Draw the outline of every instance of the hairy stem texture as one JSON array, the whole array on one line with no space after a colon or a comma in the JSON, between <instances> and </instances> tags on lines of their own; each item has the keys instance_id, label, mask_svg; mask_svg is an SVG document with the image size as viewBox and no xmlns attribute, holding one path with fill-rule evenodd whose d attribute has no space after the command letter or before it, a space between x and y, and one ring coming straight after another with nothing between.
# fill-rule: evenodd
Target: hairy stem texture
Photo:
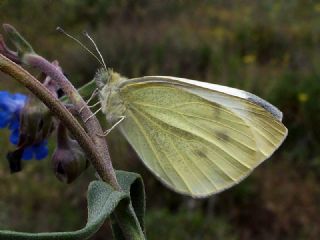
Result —
<instances>
[{"instance_id":1,"label":"hairy stem texture","mask_svg":"<svg viewBox=\"0 0 320 240\"><path fill-rule=\"evenodd\" d=\"M103 131L99 122L85 102L81 96L70 82L64 75L61 70L44 58L38 55L34 54L25 54L23 61L24 62L32 66L37 68L44 73L49 76L57 82L75 107L85 124L86 128L88 134L92 140L96 148L97 154L100 156L98 161L93 164L97 170L100 176L104 181L108 183L116 190L121 190L119 185L117 182L115 174L110 157L106 140L103 136Z\"/></svg>"},{"instance_id":2,"label":"hairy stem texture","mask_svg":"<svg viewBox=\"0 0 320 240\"><path fill-rule=\"evenodd\" d=\"M0 53L0 70L5 73L9 75L21 83L40 99L51 111L59 120L61 120L73 135L76 138L80 145L86 153L100 176L105 176L108 170L107 170L101 155L97 150L96 145L88 134L83 128L77 120L66 108L58 99L53 96L51 92L29 73L21 67L4 56ZM108 180L106 176L104 180Z\"/></svg>"}]
</instances>

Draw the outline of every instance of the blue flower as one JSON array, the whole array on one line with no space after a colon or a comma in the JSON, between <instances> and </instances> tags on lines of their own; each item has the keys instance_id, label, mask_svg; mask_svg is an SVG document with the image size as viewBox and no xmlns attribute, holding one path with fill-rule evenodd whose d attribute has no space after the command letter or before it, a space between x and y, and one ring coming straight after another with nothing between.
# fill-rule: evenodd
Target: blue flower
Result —
<instances>
[{"instance_id":1,"label":"blue flower","mask_svg":"<svg viewBox=\"0 0 320 240\"><path fill-rule=\"evenodd\" d=\"M20 127L20 114L22 109L26 103L27 99L27 96L18 93L16 94L11 94L6 91L0 91L0 128L9 128L11 132L10 138L10 142L13 144L18 145L19 141ZM26 147L23 152L22 159L25 160L30 160L35 157L35 159L40 160L46 157L48 153L47 141L43 141L39 143Z\"/></svg>"},{"instance_id":2,"label":"blue flower","mask_svg":"<svg viewBox=\"0 0 320 240\"><path fill-rule=\"evenodd\" d=\"M25 104L26 100L26 96L21 94L11 94L5 91L0 91L0 128L4 128L8 126L9 125L10 130L14 126L19 125L19 122L17 122L19 119L19 115L21 110Z\"/></svg>"},{"instance_id":3,"label":"blue flower","mask_svg":"<svg viewBox=\"0 0 320 240\"><path fill-rule=\"evenodd\" d=\"M37 160L40 160L44 158L48 155L48 150L47 141L44 141L39 144L36 144L26 148L24 150L22 157L23 160L30 160L34 158Z\"/></svg>"}]
</instances>

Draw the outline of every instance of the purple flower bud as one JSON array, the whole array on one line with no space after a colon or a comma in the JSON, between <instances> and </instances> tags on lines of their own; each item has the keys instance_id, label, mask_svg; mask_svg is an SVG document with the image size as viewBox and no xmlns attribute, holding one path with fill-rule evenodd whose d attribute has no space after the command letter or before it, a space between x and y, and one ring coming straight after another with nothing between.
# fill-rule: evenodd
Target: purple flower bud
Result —
<instances>
[{"instance_id":1,"label":"purple flower bud","mask_svg":"<svg viewBox=\"0 0 320 240\"><path fill-rule=\"evenodd\" d=\"M55 175L61 181L67 183L71 183L89 166L89 162L86 157L84 153L79 145L76 140L70 138L67 131L65 127L60 123L58 128L57 137L58 142L57 147L52 157L52 161Z\"/></svg>"}]
</instances>

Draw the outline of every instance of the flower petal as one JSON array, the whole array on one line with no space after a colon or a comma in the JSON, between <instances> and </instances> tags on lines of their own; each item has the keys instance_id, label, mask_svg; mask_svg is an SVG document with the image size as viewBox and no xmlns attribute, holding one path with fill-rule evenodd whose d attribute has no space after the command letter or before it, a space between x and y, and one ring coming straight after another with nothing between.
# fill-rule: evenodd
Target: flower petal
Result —
<instances>
[{"instance_id":1,"label":"flower petal","mask_svg":"<svg viewBox=\"0 0 320 240\"><path fill-rule=\"evenodd\" d=\"M15 93L17 94L13 94L12 97L13 100L15 104L16 109L14 110L19 111L22 109L26 102L27 98L27 96L19 93Z\"/></svg>"},{"instance_id":2,"label":"flower petal","mask_svg":"<svg viewBox=\"0 0 320 240\"><path fill-rule=\"evenodd\" d=\"M20 133L19 132L19 128L15 129L11 132L10 139L9 139L11 143L17 145L19 142L19 137Z\"/></svg>"},{"instance_id":3,"label":"flower petal","mask_svg":"<svg viewBox=\"0 0 320 240\"><path fill-rule=\"evenodd\" d=\"M29 147L25 148L23 153L22 158L24 160L31 160L33 157L33 147Z\"/></svg>"},{"instance_id":4,"label":"flower petal","mask_svg":"<svg viewBox=\"0 0 320 240\"><path fill-rule=\"evenodd\" d=\"M47 141L42 142L41 144L33 146L33 148L35 155L36 160L40 160L45 158L48 154L49 150L47 145Z\"/></svg>"},{"instance_id":5,"label":"flower petal","mask_svg":"<svg viewBox=\"0 0 320 240\"><path fill-rule=\"evenodd\" d=\"M0 110L0 128L4 128L7 127L10 122L11 118L10 114L9 114L6 112Z\"/></svg>"}]
</instances>

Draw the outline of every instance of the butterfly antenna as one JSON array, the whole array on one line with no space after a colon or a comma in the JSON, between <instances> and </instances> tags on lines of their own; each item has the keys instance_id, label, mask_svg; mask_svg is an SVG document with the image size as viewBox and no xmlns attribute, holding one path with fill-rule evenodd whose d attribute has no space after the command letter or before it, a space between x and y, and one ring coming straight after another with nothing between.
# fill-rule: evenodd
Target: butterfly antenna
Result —
<instances>
[{"instance_id":1,"label":"butterfly antenna","mask_svg":"<svg viewBox=\"0 0 320 240\"><path fill-rule=\"evenodd\" d=\"M102 61L90 50L80 41L76 38L72 36L66 32L60 27L57 27L56 30L61 33L65 35L76 42L83 48L98 61L101 65L105 67L105 65L104 61L100 62Z\"/></svg>"},{"instance_id":2,"label":"butterfly antenna","mask_svg":"<svg viewBox=\"0 0 320 240\"><path fill-rule=\"evenodd\" d=\"M101 53L95 42L85 30L83 33L93 44L95 48L97 53L98 53L100 57L104 67L105 67L106 70L107 68L105 62Z\"/></svg>"}]
</instances>

